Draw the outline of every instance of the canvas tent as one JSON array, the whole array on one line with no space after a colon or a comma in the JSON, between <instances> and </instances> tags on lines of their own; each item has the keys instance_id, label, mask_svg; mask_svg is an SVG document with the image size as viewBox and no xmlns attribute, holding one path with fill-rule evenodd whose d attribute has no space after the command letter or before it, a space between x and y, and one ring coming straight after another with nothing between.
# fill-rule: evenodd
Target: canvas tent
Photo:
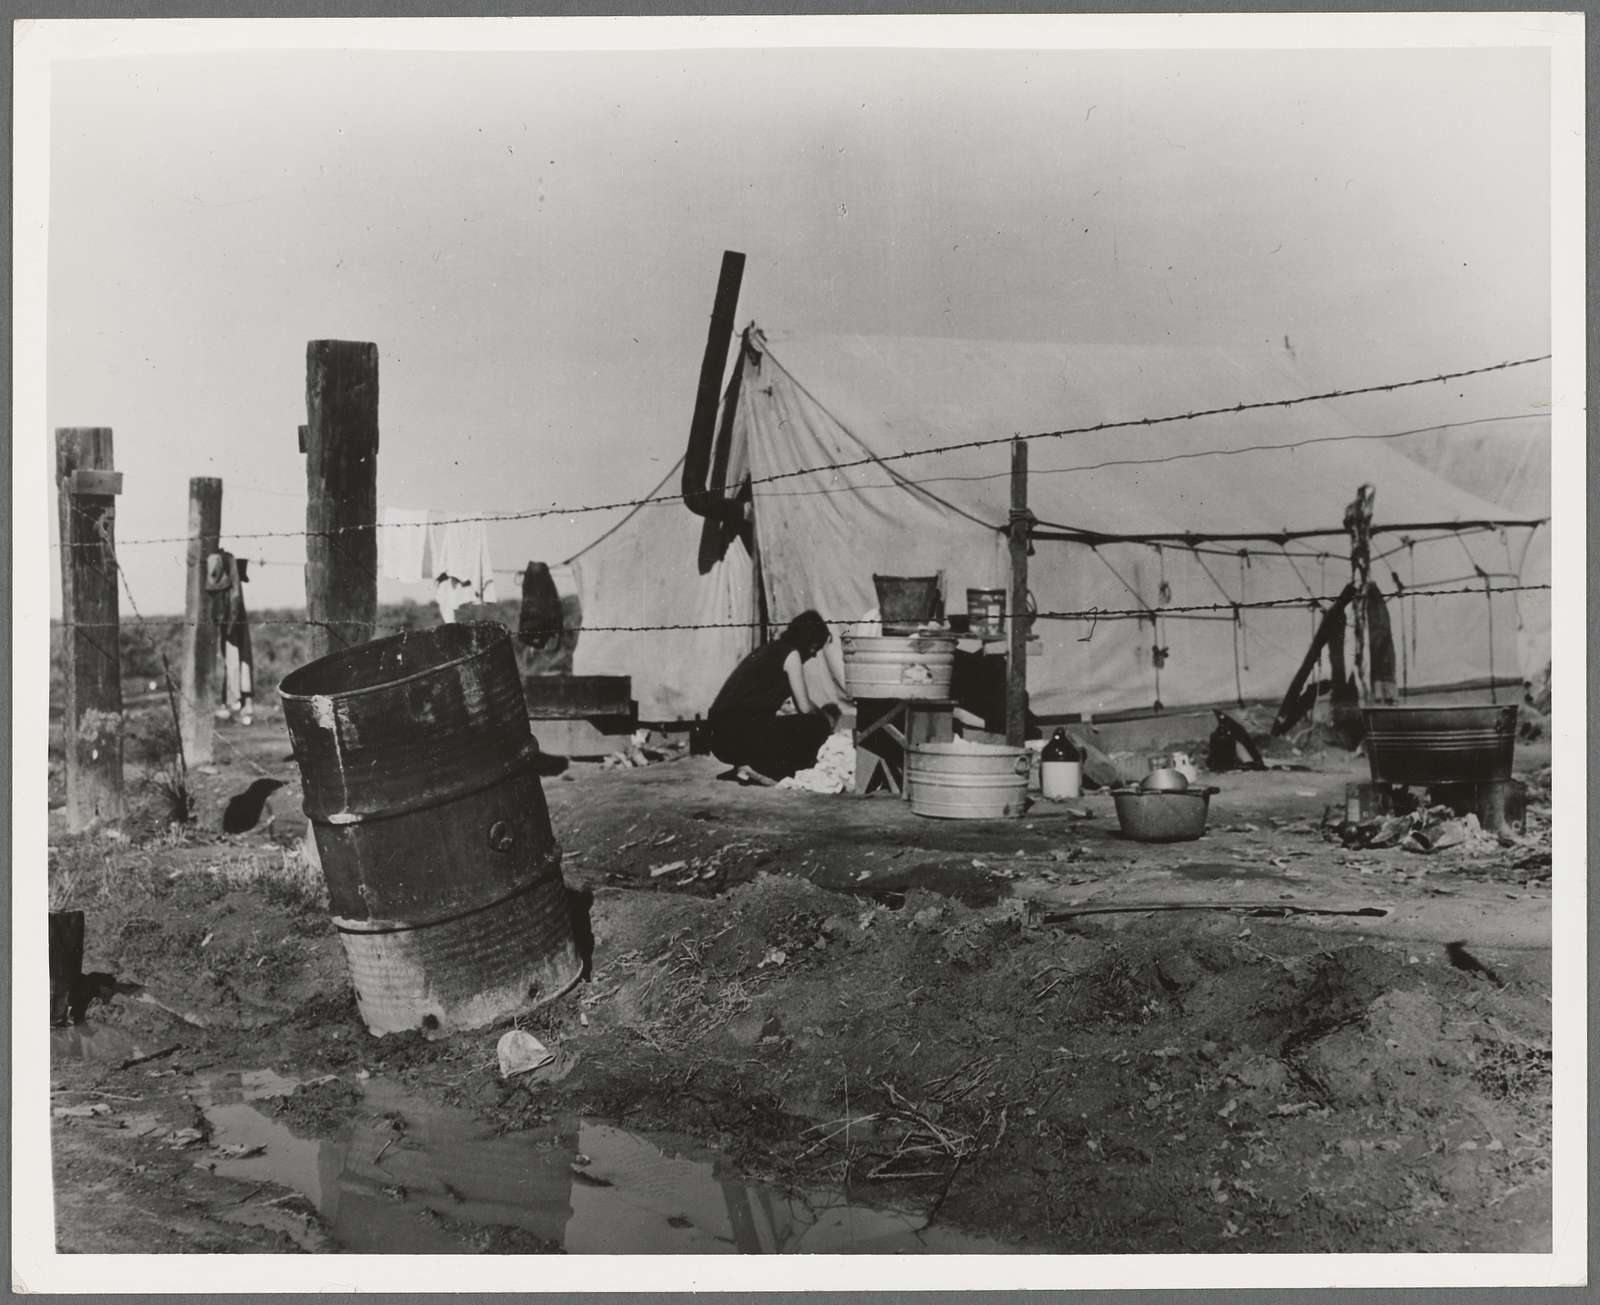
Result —
<instances>
[{"instance_id":1,"label":"canvas tent","mask_svg":"<svg viewBox=\"0 0 1600 1305\"><path fill-rule=\"evenodd\" d=\"M683 720L704 712L729 669L755 642L762 609L774 627L810 607L841 628L875 608L874 575L944 575L950 610L964 610L966 590L1008 584L1009 437L1293 396L1313 390L1280 352L767 334L752 327L744 334L718 456L726 498L748 497L753 553L736 537L706 555L707 527L678 500L675 470L640 509L572 560L584 610L575 671L632 675L642 720ZM1031 709L1040 716L1130 713L1281 697L1318 621L1317 600L1337 593L1350 576L1342 511L1363 482L1378 487L1373 573L1391 602L1406 690L1517 681L1515 598L1484 595L1483 582L1514 584L1497 529L1466 530L1455 523L1529 520L1453 485L1354 426L1329 402L1031 440L1029 506L1041 525L1136 539L1038 543L1028 577L1041 617L1028 670ZM843 698L839 641L807 667L818 697ZM964 441L977 446L922 456L900 456ZM1438 598L1410 596L1432 587L1471 591ZM1326 531L1315 539L1273 537L1304 529Z\"/></svg>"},{"instance_id":2,"label":"canvas tent","mask_svg":"<svg viewBox=\"0 0 1600 1305\"><path fill-rule=\"evenodd\" d=\"M1421 432L1394 440L1392 447L1446 481L1496 504L1503 513L1545 518L1550 512L1552 485L1550 418L1547 410ZM1550 592L1531 591L1517 595L1516 608L1519 631L1519 660L1524 680L1539 683L1551 661ZM1502 563L1532 585L1551 583L1551 532L1546 528L1535 531L1506 531L1501 539Z\"/></svg>"}]
</instances>

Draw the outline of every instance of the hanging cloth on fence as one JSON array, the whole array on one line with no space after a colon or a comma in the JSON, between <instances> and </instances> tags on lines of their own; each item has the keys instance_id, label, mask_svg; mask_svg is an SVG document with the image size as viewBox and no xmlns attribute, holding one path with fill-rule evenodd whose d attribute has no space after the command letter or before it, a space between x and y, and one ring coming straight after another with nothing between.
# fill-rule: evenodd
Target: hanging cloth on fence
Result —
<instances>
[{"instance_id":1,"label":"hanging cloth on fence","mask_svg":"<svg viewBox=\"0 0 1600 1305\"><path fill-rule=\"evenodd\" d=\"M385 507L380 516L381 573L383 578L412 583L435 580L437 574L430 569L428 517L428 509Z\"/></svg>"},{"instance_id":2,"label":"hanging cloth on fence","mask_svg":"<svg viewBox=\"0 0 1600 1305\"><path fill-rule=\"evenodd\" d=\"M1376 488L1370 484L1363 484L1358 489L1356 497L1345 509L1343 524L1350 537L1351 582L1357 594L1364 596L1367 592L1371 559L1371 537ZM1352 603L1354 638L1353 659L1355 688L1360 692L1366 690L1366 602Z\"/></svg>"},{"instance_id":3,"label":"hanging cloth on fence","mask_svg":"<svg viewBox=\"0 0 1600 1305\"><path fill-rule=\"evenodd\" d=\"M458 606L467 603L492 603L496 601L495 586L484 521L449 521L430 525L429 531L435 594L442 620L447 623L453 620Z\"/></svg>"},{"instance_id":4,"label":"hanging cloth on fence","mask_svg":"<svg viewBox=\"0 0 1600 1305\"><path fill-rule=\"evenodd\" d=\"M237 558L227 550L220 550L207 558L207 587L208 615L217 630L224 666L220 687L222 707L248 712L253 690L253 655L250 626L241 588L248 580L248 559Z\"/></svg>"},{"instance_id":5,"label":"hanging cloth on fence","mask_svg":"<svg viewBox=\"0 0 1600 1305\"><path fill-rule=\"evenodd\" d=\"M1369 582L1366 592L1366 621L1370 652L1370 679L1373 698L1380 703L1392 703L1396 701L1396 652L1387 606L1377 584Z\"/></svg>"},{"instance_id":6,"label":"hanging cloth on fence","mask_svg":"<svg viewBox=\"0 0 1600 1305\"><path fill-rule=\"evenodd\" d=\"M524 569L522 587L522 603L517 637L528 647L541 651L559 642L563 627L561 600L548 564L530 561Z\"/></svg>"},{"instance_id":7,"label":"hanging cloth on fence","mask_svg":"<svg viewBox=\"0 0 1600 1305\"><path fill-rule=\"evenodd\" d=\"M250 630L242 594L242 584L248 580L248 559L236 559L230 552L222 550L208 556L207 564L208 616L216 627L222 645L231 644L243 650L247 657L250 646Z\"/></svg>"}]
</instances>

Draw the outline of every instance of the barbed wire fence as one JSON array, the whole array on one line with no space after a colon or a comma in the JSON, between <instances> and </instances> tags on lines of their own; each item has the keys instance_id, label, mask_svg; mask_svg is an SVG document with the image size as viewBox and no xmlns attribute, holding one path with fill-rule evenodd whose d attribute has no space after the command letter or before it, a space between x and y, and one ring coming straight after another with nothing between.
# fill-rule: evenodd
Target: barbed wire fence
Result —
<instances>
[{"instance_id":1,"label":"barbed wire fence","mask_svg":"<svg viewBox=\"0 0 1600 1305\"><path fill-rule=\"evenodd\" d=\"M808 476L840 472L868 466L885 466L911 459L1037 441L1194 421L1211 417L1293 407L1336 399L1387 393L1505 371L1550 360L1550 353L1430 376L1269 400L1252 401L1163 415L1113 420L1038 432L978 438L818 464L749 478L745 483L752 488ZM449 525L540 520L679 503L685 499L679 492L605 502L438 517L430 525ZM1154 465L1201 456L1223 456L1286 449L1342 440L1394 438L1449 428L1459 423L1378 434L1350 434L1212 450L1193 450L1150 459L1110 460L1086 466L1043 471L1039 474L1072 474L1125 465ZM327 538L354 531L386 528L380 521L320 530L263 531L230 533L230 541L276 538ZM120 547L188 543L188 535L133 538L121 541ZM899 488L920 482L899 478L875 488ZM839 492L859 490L862 486L841 486Z\"/></svg>"},{"instance_id":2,"label":"barbed wire fence","mask_svg":"<svg viewBox=\"0 0 1600 1305\"><path fill-rule=\"evenodd\" d=\"M851 493L867 489L902 489L949 480L999 479L1004 475L906 477L891 469L884 483L865 485L839 479L847 471L1012 444L1167 425L1398 391L1515 369L1550 360L1544 354L1423 377L1151 416L1106 421L1027 433L930 444L893 453L832 461L748 478L739 491L761 496L762 487L809 477L831 477L839 483L766 492L772 495ZM1202 556L1239 557L1242 570L1255 555L1326 563L1346 558L1329 548L1289 549L1290 540L1335 539L1339 529L1265 531L1242 535L1209 535L1205 533L1107 535L1061 522L1032 522L1040 542L1082 543L1098 556L1101 545L1116 543L1186 551L1204 568ZM1004 621L1082 622L1089 624L1089 640L1100 622L1167 619L1228 620L1239 626L1244 613L1298 607L1316 613L1338 600L1337 594L1319 594L1295 567L1302 594L1234 601L1219 585L1224 601L1182 604L1145 602L1135 587L1123 581L1137 607L1096 606L1006 614ZM188 534L85 542L80 547L107 546L133 617L113 623L55 622L64 631L130 627L160 663L168 704L178 722L177 688L166 653L148 634L160 629L169 633L197 623L185 617L144 617L116 549L192 543ZM1108 459L1078 466L1039 469L1041 475L1083 474L1113 466L1159 465L1191 458L1289 450L1315 444L1354 440L1379 440L1478 425L1508 418L1484 418L1377 434L1351 433L1209 450L1185 450L1157 457ZM647 497L496 512L430 517L429 526L530 521L683 503L684 494L653 492ZM1435 599L1466 594L1493 596L1550 590L1550 584L1521 584L1520 576L1486 572L1474 565L1476 577L1461 576L1429 586L1402 586L1394 574L1393 598ZM1400 544L1377 557L1383 558L1421 543L1509 527L1537 529L1545 519L1508 519L1504 521L1444 522L1375 527L1375 533L1400 534ZM639 634L765 628L772 620L586 624L579 618L572 626L529 632L556 636L589 633ZM343 644L350 634L402 633L425 624L322 621L303 616L247 616L251 629L328 630ZM240 532L227 535L230 544L269 539L309 539L415 523L378 521L323 530L296 529ZM861 628L862 616L833 613L824 618L835 629ZM248 560L259 566L300 566L299 562L264 556ZM493 573L521 579L525 571L500 568ZM1475 578L1479 583L1457 588L1452 582ZM1494 585L1498 579L1515 579L1519 583Z\"/></svg>"}]
</instances>

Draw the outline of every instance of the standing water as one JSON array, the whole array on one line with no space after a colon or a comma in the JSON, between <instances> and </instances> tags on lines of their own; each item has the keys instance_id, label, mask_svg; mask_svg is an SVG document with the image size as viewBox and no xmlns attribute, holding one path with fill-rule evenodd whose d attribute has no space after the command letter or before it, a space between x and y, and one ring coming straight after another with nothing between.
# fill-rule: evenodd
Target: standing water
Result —
<instances>
[{"instance_id":1,"label":"standing water","mask_svg":"<svg viewBox=\"0 0 1600 1305\"><path fill-rule=\"evenodd\" d=\"M213 1077L197 1095L213 1127L212 1144L223 1153L240 1147L246 1154L216 1161L216 1174L249 1183L291 1188L316 1209L324 1232L294 1234L306 1249L375 1253L450 1253L468 1249L455 1225L516 1229L575 1254L668 1253L1008 1253L1013 1247L926 1223L921 1211L851 1205L836 1193L796 1192L719 1173L715 1155L680 1138L641 1134L575 1117L557 1118L548 1128L502 1135L467 1111L439 1106L377 1079L366 1083L356 1115L329 1139L302 1138L273 1116L273 1098L292 1090L293 1082L260 1072ZM231 1216L284 1226L283 1201L271 1206L242 1203Z\"/></svg>"}]
</instances>

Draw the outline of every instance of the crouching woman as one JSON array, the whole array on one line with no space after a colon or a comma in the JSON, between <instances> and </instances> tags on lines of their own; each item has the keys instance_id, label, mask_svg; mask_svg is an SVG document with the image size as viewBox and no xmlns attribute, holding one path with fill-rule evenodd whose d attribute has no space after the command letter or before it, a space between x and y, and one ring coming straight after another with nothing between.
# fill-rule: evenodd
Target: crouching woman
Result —
<instances>
[{"instance_id":1,"label":"crouching woman","mask_svg":"<svg viewBox=\"0 0 1600 1305\"><path fill-rule=\"evenodd\" d=\"M736 769L727 776L747 782L773 783L813 766L839 715L837 707L812 703L804 681L803 664L818 654L832 638L826 624L817 612L808 610L795 617L777 639L753 651L732 671L708 712L712 754ZM792 698L797 713L780 715L780 708Z\"/></svg>"}]
</instances>

